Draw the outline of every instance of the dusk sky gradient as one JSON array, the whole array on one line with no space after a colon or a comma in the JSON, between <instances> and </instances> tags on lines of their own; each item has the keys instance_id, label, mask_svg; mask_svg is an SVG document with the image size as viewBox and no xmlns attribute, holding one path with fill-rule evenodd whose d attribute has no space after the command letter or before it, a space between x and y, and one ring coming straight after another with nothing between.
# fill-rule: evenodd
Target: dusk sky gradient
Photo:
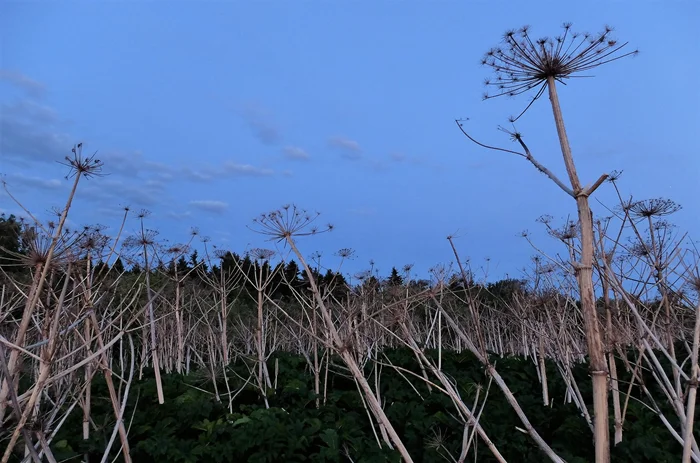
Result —
<instances>
[{"instance_id":1,"label":"dusk sky gradient","mask_svg":"<svg viewBox=\"0 0 700 463\"><path fill-rule=\"evenodd\" d=\"M323 263L332 266L338 248L353 248L357 256L343 271L362 271L373 258L381 275L410 263L421 277L435 264L454 261L446 236L454 233L458 249L477 268L488 265L488 278L517 277L535 251L519 234L527 228L541 248L553 253L564 251L535 220L546 213L559 222L576 215L575 203L523 158L480 148L463 137L453 120L468 117L465 128L485 143L517 149L497 127L522 110L531 95L482 101L484 79L493 75L478 62L489 48L499 45L505 30L531 24L533 37L559 35L562 22L571 21L575 31L599 32L606 23L615 27L614 36L641 54L600 67L587 79L572 79L558 90L581 182L592 183L604 172L624 170L619 186L637 199L664 197L680 203L684 209L669 219L697 240L700 211L698 204L700 165L696 136L700 127L700 93L694 83L700 73L699 1L522 2L408 1L236 1L0 2L0 171L11 192L42 219L49 219L51 207L63 205L70 186L60 162L75 143L83 142L85 154L97 151L110 175L81 182L71 217L72 225L107 224L113 234L125 205L152 210L146 224L173 242L186 242L194 225L217 246L240 253L252 247L275 247L247 228L255 216L289 203L321 213L320 222L335 224L334 232L299 241L304 253L323 252ZM538 160L566 180L549 101L544 96L516 125ZM613 189L607 182L595 194L591 204L596 214L608 215L601 203L616 205ZM24 215L5 193L1 193L0 211ZM132 217L126 232L136 232L139 223Z\"/></svg>"}]
</instances>

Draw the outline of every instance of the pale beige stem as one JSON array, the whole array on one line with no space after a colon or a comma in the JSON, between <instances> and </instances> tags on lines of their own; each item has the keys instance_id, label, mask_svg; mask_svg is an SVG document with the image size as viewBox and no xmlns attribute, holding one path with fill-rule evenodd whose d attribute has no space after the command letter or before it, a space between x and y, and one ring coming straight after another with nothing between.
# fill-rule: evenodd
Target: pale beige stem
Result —
<instances>
[{"instance_id":1,"label":"pale beige stem","mask_svg":"<svg viewBox=\"0 0 700 463\"><path fill-rule=\"evenodd\" d=\"M576 200L581 231L581 251L580 262L575 264L581 299L581 309L583 314L593 387L595 462L600 463L610 463L608 403L608 369L605 358L604 347L596 310L593 282L593 264L594 248L592 214L587 195L582 190L575 166L568 139L557 93L555 79L550 76L547 80L549 95L564 162Z\"/></svg>"},{"instance_id":2,"label":"pale beige stem","mask_svg":"<svg viewBox=\"0 0 700 463\"><path fill-rule=\"evenodd\" d=\"M32 284L29 296L26 302L23 314L14 344L22 346L27 331L31 322L34 311L37 306L52 262L56 247L60 238L81 177L80 173L77 173L67 201L62 213L57 227L52 239L44 264L37 267L35 277ZM9 389L15 381L17 372L21 366L22 359L19 355L19 351L11 350L8 367L9 374L5 381L0 381L0 423L2 423L4 418Z\"/></svg>"},{"instance_id":3,"label":"pale beige stem","mask_svg":"<svg viewBox=\"0 0 700 463\"><path fill-rule=\"evenodd\" d=\"M686 414L686 422L683 431L683 450L682 463L689 463L692 455L692 445L694 441L693 432L693 425L699 376L698 356L700 348L700 303L697 304L696 311L696 319L694 328L692 352L691 355L691 372L689 386Z\"/></svg>"}]
</instances>

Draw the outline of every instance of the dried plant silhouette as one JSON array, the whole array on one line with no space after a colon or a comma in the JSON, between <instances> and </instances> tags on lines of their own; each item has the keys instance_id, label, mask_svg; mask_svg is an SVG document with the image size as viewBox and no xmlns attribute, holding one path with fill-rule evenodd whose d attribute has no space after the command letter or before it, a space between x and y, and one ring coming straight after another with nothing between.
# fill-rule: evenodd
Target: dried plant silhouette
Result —
<instances>
[{"instance_id":1,"label":"dried plant silhouette","mask_svg":"<svg viewBox=\"0 0 700 463\"><path fill-rule=\"evenodd\" d=\"M505 48L490 49L482 60L482 64L492 69L496 75L495 79L486 80L485 85L496 89L493 95L485 94L485 99L503 96L516 96L531 91L536 91L534 97L519 115L510 119L515 122L547 91L549 96L560 146L570 185L566 185L550 171L542 166L534 159L519 133L511 131L512 138L520 144L525 153L515 153L525 157L539 170L549 176L561 189L574 198L577 204L581 243L580 257L570 261L577 275L589 354L594 393L594 438L596 449L596 463L607 463L610 459L608 403L608 369L600 326L596 308L593 280L594 236L592 214L588 199L608 176L603 174L593 185L584 187L579 179L565 127L556 84L608 63L637 53L636 51L622 53L626 43L620 44L611 37L612 28L606 26L604 31L594 36L571 32L571 23L565 23L562 36L533 40L530 36L530 28L526 26L517 31L511 30L504 35ZM471 140L476 141L465 131L462 123L457 121L458 126Z\"/></svg>"},{"instance_id":2,"label":"dried plant silhouette","mask_svg":"<svg viewBox=\"0 0 700 463\"><path fill-rule=\"evenodd\" d=\"M518 116L511 118L512 122L517 121L537 99L541 97L548 88L554 86L554 82L565 84L566 79L581 77L580 73L594 69L599 66L628 56L638 54L637 50L624 53L623 49L629 42L621 43L611 37L613 29L607 25L600 34L579 33L571 31L572 23L564 23L562 34L553 38L547 37L534 40L530 37L530 26L525 26L518 30L507 31L504 35L505 46L490 49L481 60L481 64L492 69L496 78L485 80L485 85L493 92L484 94L484 100L503 96L516 96L535 90L535 95L527 106Z\"/></svg>"}]
</instances>

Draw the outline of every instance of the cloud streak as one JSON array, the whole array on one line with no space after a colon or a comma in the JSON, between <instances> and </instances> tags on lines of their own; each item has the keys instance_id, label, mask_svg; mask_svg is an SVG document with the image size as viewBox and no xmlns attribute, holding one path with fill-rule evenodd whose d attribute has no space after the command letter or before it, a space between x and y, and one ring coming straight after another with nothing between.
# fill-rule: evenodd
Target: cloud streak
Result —
<instances>
[{"instance_id":1,"label":"cloud streak","mask_svg":"<svg viewBox=\"0 0 700 463\"><path fill-rule=\"evenodd\" d=\"M189 167L182 168L181 172L187 180L198 182L206 182L218 179L241 176L256 177L265 177L274 175L275 171L268 168L257 167L249 164L244 164L233 161L224 161L219 168L210 167L206 167L202 169L196 169Z\"/></svg>"},{"instance_id":2,"label":"cloud streak","mask_svg":"<svg viewBox=\"0 0 700 463\"><path fill-rule=\"evenodd\" d=\"M35 176L28 176L18 173L14 173L7 176L8 187L11 188L15 187L22 188L30 187L32 189L40 189L53 191L62 189L66 186L65 183L57 179L48 179Z\"/></svg>"},{"instance_id":3,"label":"cloud streak","mask_svg":"<svg viewBox=\"0 0 700 463\"><path fill-rule=\"evenodd\" d=\"M310 155L306 151L301 148L293 146L287 146L283 148L283 153L286 158L292 160L301 160L305 161L310 159Z\"/></svg>"},{"instance_id":4,"label":"cloud streak","mask_svg":"<svg viewBox=\"0 0 700 463\"><path fill-rule=\"evenodd\" d=\"M69 151L73 144L69 136L60 129L61 122L53 109L36 104L28 100L24 99L11 104L3 104L0 109L0 152L4 156L22 164L33 161L48 162L62 159Z\"/></svg>"},{"instance_id":5,"label":"cloud streak","mask_svg":"<svg viewBox=\"0 0 700 463\"><path fill-rule=\"evenodd\" d=\"M337 136L329 139L328 141L329 145L339 151L342 157L352 160L359 160L362 156L362 150L358 142L354 140L343 137Z\"/></svg>"},{"instance_id":6,"label":"cloud streak","mask_svg":"<svg viewBox=\"0 0 700 463\"><path fill-rule=\"evenodd\" d=\"M5 81L16 87L21 89L29 95L35 98L40 98L44 96L46 89L45 85L19 72L7 69L0 69L0 81Z\"/></svg>"},{"instance_id":7,"label":"cloud streak","mask_svg":"<svg viewBox=\"0 0 700 463\"><path fill-rule=\"evenodd\" d=\"M190 206L197 209L218 214L223 214L228 208L228 203L222 201L214 200L195 200L188 202Z\"/></svg>"},{"instance_id":8,"label":"cloud streak","mask_svg":"<svg viewBox=\"0 0 700 463\"><path fill-rule=\"evenodd\" d=\"M273 145L279 143L282 137L279 128L272 120L270 113L260 105L251 103L244 108L242 116L253 133L256 138L262 143L268 145Z\"/></svg>"}]
</instances>

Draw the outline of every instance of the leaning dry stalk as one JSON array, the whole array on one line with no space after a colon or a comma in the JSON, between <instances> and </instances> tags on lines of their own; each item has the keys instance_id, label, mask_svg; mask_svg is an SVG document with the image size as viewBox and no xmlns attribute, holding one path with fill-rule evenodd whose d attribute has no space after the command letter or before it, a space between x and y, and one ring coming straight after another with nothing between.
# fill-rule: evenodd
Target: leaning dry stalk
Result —
<instances>
[{"instance_id":1,"label":"leaning dry stalk","mask_svg":"<svg viewBox=\"0 0 700 463\"><path fill-rule=\"evenodd\" d=\"M22 427L21 430L26 446L30 453L34 462L41 463L41 457L36 452L33 445L31 445L31 436L26 428ZM21 419L20 405L14 389L10 387L9 393L12 406L18 418ZM9 371L6 364L4 348L2 344L0 344L0 370L5 376L9 377Z\"/></svg>"},{"instance_id":2,"label":"leaning dry stalk","mask_svg":"<svg viewBox=\"0 0 700 463\"><path fill-rule=\"evenodd\" d=\"M352 355L344 345L335 326L330 312L316 284L314 275L303 256L298 249L290 234L286 234L285 240L302 264L309 280L310 285L325 324L326 330L331 342L349 369L369 403L372 411L380 426L384 426L389 437L396 448L407 463L412 463L413 460L395 429L384 412L381 406L363 373Z\"/></svg>"},{"instance_id":3,"label":"leaning dry stalk","mask_svg":"<svg viewBox=\"0 0 700 463\"><path fill-rule=\"evenodd\" d=\"M460 325L446 312L442 306L433 295L432 298L439 310L443 312L445 319L454 331L462 340L469 351L476 356L479 361L484 365L487 375L494 380L501 390L509 403L518 416L527 432L537 445L553 462L560 463L565 463L542 438L532 425L511 391L498 372L485 355L480 352L469 337L465 333Z\"/></svg>"},{"instance_id":4,"label":"leaning dry stalk","mask_svg":"<svg viewBox=\"0 0 700 463\"><path fill-rule=\"evenodd\" d=\"M26 404L23 412L10 439L8 446L0 462L6 463L9 459L20 434L31 414L37 412L35 405L39 406L39 399L44 389L47 380L50 374L52 361L59 343L58 334L59 323L63 312L65 308L65 300L68 287L71 280L69 277L71 268L69 264L62 290L55 307L53 316L49 317L47 313L45 330L48 334L49 341L46 345L42 346L38 377L35 384L30 397ZM31 446L32 442L27 442L26 445Z\"/></svg>"},{"instance_id":5,"label":"leaning dry stalk","mask_svg":"<svg viewBox=\"0 0 700 463\"><path fill-rule=\"evenodd\" d=\"M76 193L79 181L82 175L75 175L75 179L67 201L54 234L43 264L37 264L36 273L30 289L29 295L26 302L19 328L15 337L14 344L18 346L22 346L34 312L38 304L40 296L45 284L52 262L53 257L64 227L67 217L69 211ZM12 349L8 363L9 374L5 380L0 382L0 423L3 422L9 389L16 380L17 371L20 369L22 359L19 355L19 351Z\"/></svg>"},{"instance_id":6,"label":"leaning dry stalk","mask_svg":"<svg viewBox=\"0 0 700 463\"><path fill-rule=\"evenodd\" d=\"M412 350L419 360L419 364L429 369L434 376L438 378L444 389L445 394L449 396L452 401L466 421L466 426L472 425L483 441L487 446L497 461L505 463L505 459L495 445L488 436L471 409L466 405L453 385L442 370L426 357L423 351L416 343L414 334L409 328L404 320L399 320L398 324L404 336L403 342Z\"/></svg>"}]
</instances>

